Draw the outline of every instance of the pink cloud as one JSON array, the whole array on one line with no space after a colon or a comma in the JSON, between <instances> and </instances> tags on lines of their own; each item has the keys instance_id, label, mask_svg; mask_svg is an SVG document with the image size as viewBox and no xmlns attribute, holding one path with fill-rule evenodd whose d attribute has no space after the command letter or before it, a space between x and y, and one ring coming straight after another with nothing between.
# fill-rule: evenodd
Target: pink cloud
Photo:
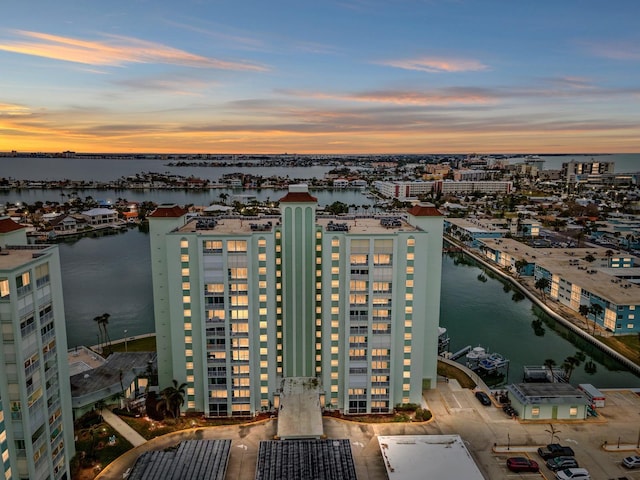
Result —
<instances>
[{"instance_id":1,"label":"pink cloud","mask_svg":"<svg viewBox=\"0 0 640 480\"><path fill-rule=\"evenodd\" d=\"M409 59L391 60L380 62L380 64L408 70L422 71L432 73L453 72L478 71L487 70L489 67L478 61L470 59L450 58L428 57L420 57L422 58Z\"/></svg>"},{"instance_id":2,"label":"pink cloud","mask_svg":"<svg viewBox=\"0 0 640 480\"><path fill-rule=\"evenodd\" d=\"M242 62L227 61L201 56L160 44L129 37L111 35L107 35L105 41L89 41L37 32L25 31L14 32L23 39L0 43L0 50L89 65L114 66L120 66L130 63L161 63L203 68L213 68L227 70L256 71L263 71L268 70L263 66Z\"/></svg>"}]
</instances>

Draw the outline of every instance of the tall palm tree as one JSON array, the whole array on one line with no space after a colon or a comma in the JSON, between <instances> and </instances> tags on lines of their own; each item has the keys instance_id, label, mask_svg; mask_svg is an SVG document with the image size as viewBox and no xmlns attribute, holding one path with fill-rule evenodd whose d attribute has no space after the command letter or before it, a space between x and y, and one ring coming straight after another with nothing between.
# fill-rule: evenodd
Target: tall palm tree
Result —
<instances>
[{"instance_id":1,"label":"tall palm tree","mask_svg":"<svg viewBox=\"0 0 640 480\"><path fill-rule=\"evenodd\" d=\"M546 301L546 289L550 287L550 282L547 278L543 277L538 279L535 283L535 288L541 291L541 293L543 301Z\"/></svg>"},{"instance_id":2,"label":"tall palm tree","mask_svg":"<svg viewBox=\"0 0 640 480\"><path fill-rule=\"evenodd\" d=\"M102 337L105 344L111 351L111 340L108 331L107 327L109 322L110 314L106 313L94 318L94 319L98 324L100 330L101 328L103 336Z\"/></svg>"},{"instance_id":3,"label":"tall palm tree","mask_svg":"<svg viewBox=\"0 0 640 480\"><path fill-rule=\"evenodd\" d=\"M99 330L98 337L98 347L99 349L102 345L103 341L102 330L101 320L101 316L97 316L92 319L96 322Z\"/></svg>"},{"instance_id":4,"label":"tall palm tree","mask_svg":"<svg viewBox=\"0 0 640 480\"><path fill-rule=\"evenodd\" d=\"M590 305L590 313L592 313L594 317L593 322L594 322L593 327L593 335L595 335L598 315L599 317L604 311L603 307L600 305L594 303Z\"/></svg>"},{"instance_id":5,"label":"tall palm tree","mask_svg":"<svg viewBox=\"0 0 640 480\"><path fill-rule=\"evenodd\" d=\"M168 411L176 419L180 414L180 408L184 403L184 398L186 391L187 384L183 383L179 385L177 380L173 379L173 386L167 387L161 391L161 398L158 402L158 409L161 410Z\"/></svg>"},{"instance_id":6,"label":"tall palm tree","mask_svg":"<svg viewBox=\"0 0 640 480\"><path fill-rule=\"evenodd\" d=\"M557 365L556 364L555 360L549 358L544 361L544 366L549 369L549 370L551 376L552 382L555 382L555 377L553 371L553 367Z\"/></svg>"}]
</instances>

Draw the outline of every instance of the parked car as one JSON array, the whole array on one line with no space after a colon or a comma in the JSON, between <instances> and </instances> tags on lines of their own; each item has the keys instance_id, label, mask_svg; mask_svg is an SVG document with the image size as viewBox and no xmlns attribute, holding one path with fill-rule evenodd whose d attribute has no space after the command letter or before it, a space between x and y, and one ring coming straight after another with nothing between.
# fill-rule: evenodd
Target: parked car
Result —
<instances>
[{"instance_id":1,"label":"parked car","mask_svg":"<svg viewBox=\"0 0 640 480\"><path fill-rule=\"evenodd\" d=\"M561 445L556 443L557 444L549 444L545 447L541 447L538 449L538 453L542 458L546 460L557 457L562 456L575 456L574 452L571 447Z\"/></svg>"},{"instance_id":2,"label":"parked car","mask_svg":"<svg viewBox=\"0 0 640 480\"><path fill-rule=\"evenodd\" d=\"M506 464L508 469L514 472L539 472L539 467L538 463L528 458L524 457L511 457L507 459Z\"/></svg>"},{"instance_id":3,"label":"parked car","mask_svg":"<svg viewBox=\"0 0 640 480\"><path fill-rule=\"evenodd\" d=\"M493 403L492 402L490 398L485 392L481 391L476 391L475 394L476 398L485 406L489 406Z\"/></svg>"},{"instance_id":4,"label":"parked car","mask_svg":"<svg viewBox=\"0 0 640 480\"><path fill-rule=\"evenodd\" d=\"M640 455L637 455L633 456L625 457L622 462L623 466L630 469L635 468L640 468Z\"/></svg>"},{"instance_id":5,"label":"parked car","mask_svg":"<svg viewBox=\"0 0 640 480\"><path fill-rule=\"evenodd\" d=\"M567 469L559 470L556 474L556 478L559 480L591 480L590 474L586 469L582 468L569 468Z\"/></svg>"},{"instance_id":6,"label":"parked car","mask_svg":"<svg viewBox=\"0 0 640 480\"><path fill-rule=\"evenodd\" d=\"M551 458L546 462L546 466L551 470L555 472L556 471L569 468L578 468L579 465L575 458L570 456L561 456L557 457Z\"/></svg>"}]
</instances>

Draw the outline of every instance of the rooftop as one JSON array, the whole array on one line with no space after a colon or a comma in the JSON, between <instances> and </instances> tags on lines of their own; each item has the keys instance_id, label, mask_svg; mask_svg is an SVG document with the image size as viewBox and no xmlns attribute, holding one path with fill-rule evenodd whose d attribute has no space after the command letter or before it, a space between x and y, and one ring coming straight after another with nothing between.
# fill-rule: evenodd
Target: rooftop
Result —
<instances>
[{"instance_id":1,"label":"rooftop","mask_svg":"<svg viewBox=\"0 0 640 480\"><path fill-rule=\"evenodd\" d=\"M400 435L396 436L378 436L378 441L389 480L421 480L431 478L441 480L484 480L483 476L459 435Z\"/></svg>"},{"instance_id":2,"label":"rooftop","mask_svg":"<svg viewBox=\"0 0 640 480\"><path fill-rule=\"evenodd\" d=\"M317 479L328 480L356 480L356 471L350 443L348 439L316 440L260 441L255 480L313 480Z\"/></svg>"},{"instance_id":3,"label":"rooftop","mask_svg":"<svg viewBox=\"0 0 640 480\"><path fill-rule=\"evenodd\" d=\"M200 232L206 234L234 235L243 234L248 235L257 231L271 231L273 227L280 226L280 216L261 216L259 217L217 217L213 219L206 217L194 218L181 227L177 231L181 233L192 232ZM392 217L396 221L392 223L383 221L391 217L357 216L321 216L316 219L317 225L321 225L326 231L339 231L360 234L379 234L392 233L396 231L417 231L417 228L409 224L402 217ZM337 228L338 225L344 225L344 228Z\"/></svg>"},{"instance_id":4,"label":"rooftop","mask_svg":"<svg viewBox=\"0 0 640 480\"><path fill-rule=\"evenodd\" d=\"M567 383L553 382L555 383L527 383L511 384L506 387L510 393L517 397L520 402L524 404L556 404L565 403L569 401L575 404L587 405L590 403L582 391Z\"/></svg>"},{"instance_id":5,"label":"rooftop","mask_svg":"<svg viewBox=\"0 0 640 480\"><path fill-rule=\"evenodd\" d=\"M0 271L5 270L13 270L23 265L44 254L50 253L53 247L46 245L21 245L19 246L8 246L0 249Z\"/></svg>"},{"instance_id":6,"label":"rooftop","mask_svg":"<svg viewBox=\"0 0 640 480\"><path fill-rule=\"evenodd\" d=\"M627 276L640 275L640 268L611 268L598 266L598 261L606 258L606 252L611 249L600 247L576 248L533 248L515 240L503 238L504 239L481 239L483 243L489 248L501 251L517 259L523 259L536 264L549 271L588 291L619 305L636 305L640 296L640 286L616 277L616 273L623 277ZM631 254L622 252L618 255L614 252L614 258L633 258ZM593 256L597 261L588 262L584 259L589 255ZM635 265L640 264L640 260L636 258Z\"/></svg>"},{"instance_id":7,"label":"rooftop","mask_svg":"<svg viewBox=\"0 0 640 480\"><path fill-rule=\"evenodd\" d=\"M144 453L139 457L127 478L131 480L182 479L195 479L224 480L226 473L232 441L224 438L224 440L188 440L182 442L175 447L159 451L152 451Z\"/></svg>"}]
</instances>

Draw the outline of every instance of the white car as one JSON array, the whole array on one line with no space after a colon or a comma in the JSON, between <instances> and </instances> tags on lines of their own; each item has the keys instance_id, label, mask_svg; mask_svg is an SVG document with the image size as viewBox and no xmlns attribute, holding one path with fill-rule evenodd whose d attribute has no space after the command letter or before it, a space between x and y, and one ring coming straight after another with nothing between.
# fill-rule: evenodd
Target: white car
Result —
<instances>
[{"instance_id":1,"label":"white car","mask_svg":"<svg viewBox=\"0 0 640 480\"><path fill-rule=\"evenodd\" d=\"M622 464L627 468L640 468L640 458L639 454L634 456L630 456L623 459Z\"/></svg>"},{"instance_id":2,"label":"white car","mask_svg":"<svg viewBox=\"0 0 640 480\"><path fill-rule=\"evenodd\" d=\"M560 470L556 472L556 478L559 480L591 480L589 473L586 469L582 468L569 468L567 469Z\"/></svg>"}]
</instances>

